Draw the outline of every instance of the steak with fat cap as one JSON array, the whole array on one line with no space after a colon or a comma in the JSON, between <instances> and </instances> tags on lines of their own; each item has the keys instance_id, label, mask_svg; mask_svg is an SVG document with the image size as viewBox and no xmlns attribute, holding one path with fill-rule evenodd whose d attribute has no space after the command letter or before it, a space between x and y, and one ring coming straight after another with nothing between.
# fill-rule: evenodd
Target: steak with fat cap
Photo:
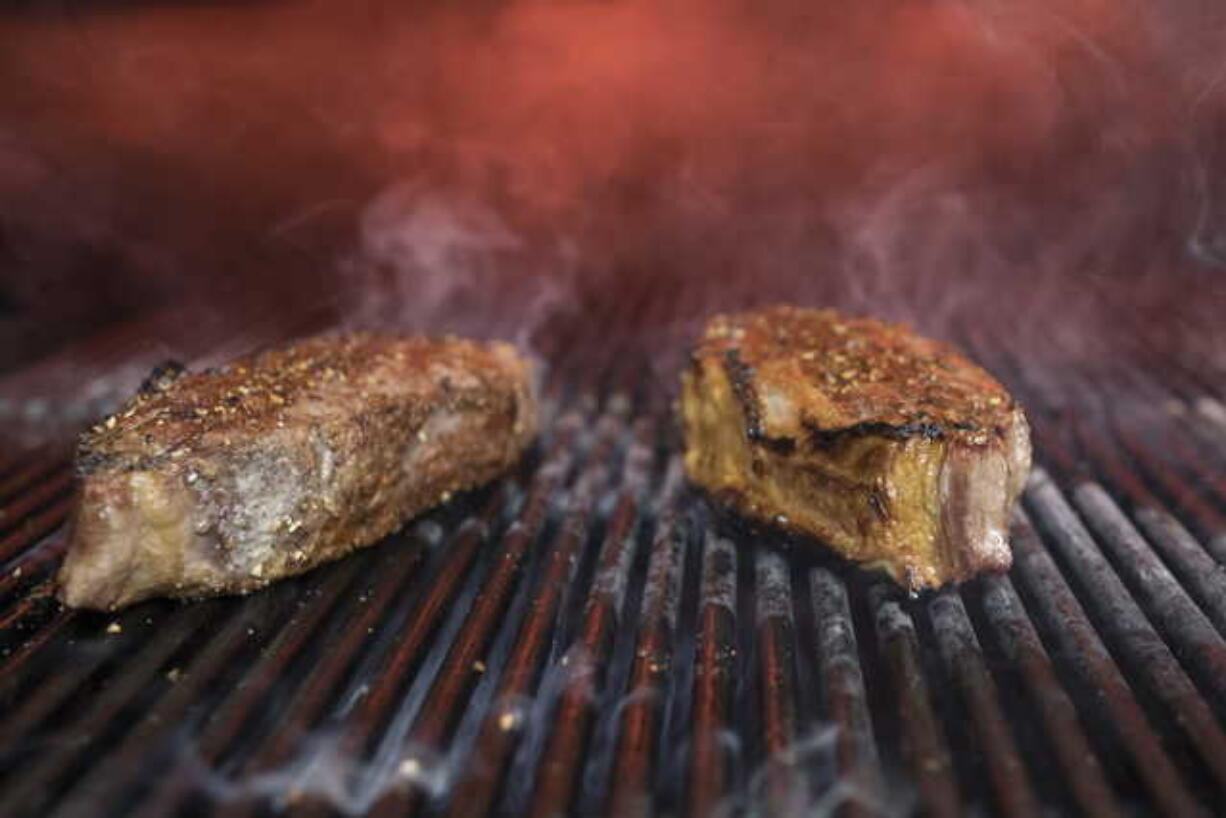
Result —
<instances>
[{"instance_id":1,"label":"steak with fat cap","mask_svg":"<svg viewBox=\"0 0 1226 818\"><path fill-rule=\"evenodd\" d=\"M981 572L1008 570L1012 561L1007 536L1009 514L1029 471L1031 453L1028 424L1020 407L998 382L947 344L921 337L906 328L865 318L844 318L835 312L781 306L711 319L683 377L681 415L686 441L685 465L690 479L746 514L817 538L850 560L885 570L898 582L913 590L963 580Z\"/></svg>"}]
</instances>

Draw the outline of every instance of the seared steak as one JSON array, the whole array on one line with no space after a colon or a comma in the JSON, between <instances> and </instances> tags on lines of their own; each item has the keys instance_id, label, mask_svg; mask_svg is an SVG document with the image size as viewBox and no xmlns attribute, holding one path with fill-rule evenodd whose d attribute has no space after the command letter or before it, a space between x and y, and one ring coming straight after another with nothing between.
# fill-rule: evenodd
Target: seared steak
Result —
<instances>
[{"instance_id":1,"label":"seared steak","mask_svg":"<svg viewBox=\"0 0 1226 818\"><path fill-rule=\"evenodd\" d=\"M886 570L897 582L914 589L963 580L979 572L1006 570L1012 563L1006 535L1009 512L1023 486L1030 464L1029 428L1022 410L999 383L948 345L917 336L905 328L868 319L847 319L831 311L777 307L711 320L684 376L681 410L686 440L685 466L691 479L747 514L815 536L850 559Z\"/></svg>"},{"instance_id":2,"label":"seared steak","mask_svg":"<svg viewBox=\"0 0 1226 818\"><path fill-rule=\"evenodd\" d=\"M530 363L505 344L353 334L314 338L290 347L240 359L220 369L190 375L168 369L156 373L126 407L82 436L77 462L82 491L59 581L63 601L72 606L111 610L151 596L198 596L249 591L369 545L399 527L407 518L448 499L450 493L486 482L513 464L536 432Z\"/></svg>"}]
</instances>

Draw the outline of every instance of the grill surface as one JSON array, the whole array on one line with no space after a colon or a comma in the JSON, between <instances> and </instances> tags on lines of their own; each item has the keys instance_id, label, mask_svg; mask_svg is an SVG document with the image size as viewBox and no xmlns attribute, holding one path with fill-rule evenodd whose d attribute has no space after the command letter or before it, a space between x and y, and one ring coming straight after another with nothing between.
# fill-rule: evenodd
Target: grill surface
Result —
<instances>
[{"instance_id":1,"label":"grill surface","mask_svg":"<svg viewBox=\"0 0 1226 818\"><path fill-rule=\"evenodd\" d=\"M916 598L770 530L746 528L694 495L682 480L666 394L632 345L580 343L563 331L544 349L554 361L540 446L515 476L433 512L374 549L250 597L183 604L157 600L112 616L62 611L49 595L72 495L66 454L53 448L0 459L0 707L0 816L313 815L827 815L1210 815L1226 793L1226 482L1226 423L1220 373L1175 364L1143 342L1075 375L1023 362L982 323L956 338L1019 393L1033 417L1039 465L1014 521L1014 571Z\"/></svg>"}]
</instances>

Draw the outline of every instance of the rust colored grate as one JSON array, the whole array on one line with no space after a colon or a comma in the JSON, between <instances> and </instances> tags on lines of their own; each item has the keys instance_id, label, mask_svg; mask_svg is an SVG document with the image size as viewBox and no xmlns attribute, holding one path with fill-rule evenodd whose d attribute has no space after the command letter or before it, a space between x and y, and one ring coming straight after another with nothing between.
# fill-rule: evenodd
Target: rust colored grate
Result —
<instances>
[{"instance_id":1,"label":"rust colored grate","mask_svg":"<svg viewBox=\"0 0 1226 818\"><path fill-rule=\"evenodd\" d=\"M113 616L64 612L48 593L72 496L65 453L54 449L0 459L0 816L375 815L379 816L904 815L1212 815L1226 798L1226 428L1214 384L1140 353L1115 359L1084 386L1132 396L1127 413L1111 401L1082 401L1073 413L1041 370L1021 365L983 328L964 332L963 343L1003 375L1032 411L1040 463L1014 521L1015 570L917 598L768 530L747 529L695 496L682 479L670 411L639 359L612 344L560 359L545 398L550 417L538 449L515 475L418 520L377 548L250 597L189 604L151 602Z\"/></svg>"}]
</instances>

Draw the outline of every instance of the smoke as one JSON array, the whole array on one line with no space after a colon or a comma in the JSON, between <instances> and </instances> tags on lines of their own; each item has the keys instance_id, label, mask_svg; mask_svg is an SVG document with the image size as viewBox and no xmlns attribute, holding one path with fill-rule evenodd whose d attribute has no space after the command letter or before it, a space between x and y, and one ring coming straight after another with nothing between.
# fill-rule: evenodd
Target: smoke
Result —
<instances>
[{"instance_id":1,"label":"smoke","mask_svg":"<svg viewBox=\"0 0 1226 818\"><path fill-rule=\"evenodd\" d=\"M380 194L365 211L360 224L360 250L341 264L350 295L345 311L352 326L404 328L507 338L527 348L532 346L531 332L550 316L563 314L574 301L575 252L562 241L535 242L516 230L493 208L462 190L440 190L405 183Z\"/></svg>"},{"instance_id":2,"label":"smoke","mask_svg":"<svg viewBox=\"0 0 1226 818\"><path fill-rule=\"evenodd\" d=\"M546 338L611 340L615 326L642 340L657 375L667 382L695 325L710 311L774 301L826 304L912 321L930 333L951 336L961 320L1010 325L1023 347L1052 324L1101 337L1141 321L1158 325L1178 356L1211 361L1226 295L1221 267L1226 250L1223 168L1226 131L1226 9L1205 1L877 0L834 9L806 2L521 0L424 6L296 0L238 4L116 3L96 12L10 11L0 19L0 167L0 241L0 308L8 300L15 358L82 328L88 315L124 316L183 301L218 314L262 315L329 306L347 324L507 336L547 357L559 349Z\"/></svg>"},{"instance_id":3,"label":"smoke","mask_svg":"<svg viewBox=\"0 0 1226 818\"><path fill-rule=\"evenodd\" d=\"M467 772L455 754L402 741L405 736L396 734L374 758L364 759L342 744L336 731L319 727L303 737L298 754L274 768L237 774L214 766L201 757L195 744L187 740L176 746L176 762L187 775L191 786L225 808L269 802L276 808L306 809L325 805L346 816L366 815L387 796L414 790L431 800L445 797L450 786ZM711 817L739 815L784 818L820 818L837 815L851 807L876 818L901 818L915 812L916 794L904 780L891 780L889 788L871 787L868 771L853 769L836 776L838 725L819 724L806 731L778 754L765 759L748 774L745 792L728 795L719 803ZM534 782L531 776L508 781L507 805L526 799ZM537 698L523 701L522 710L536 709L554 694L562 679L554 671ZM733 754L740 751L740 738L727 731L718 737ZM664 746L665 757L678 758L689 751L686 746ZM617 711L629 703L629 697L617 702Z\"/></svg>"},{"instance_id":4,"label":"smoke","mask_svg":"<svg viewBox=\"0 0 1226 818\"><path fill-rule=\"evenodd\" d=\"M426 159L407 178L444 176L459 195L452 218L489 226L459 262L394 264L393 280L445 308L425 311L409 298L383 303L383 317L482 315L488 310L471 295L474 267L491 268L541 294L529 309L514 305L522 333L559 320L601 325L600 312L639 286L669 306L628 319L649 348L654 373L667 384L696 325L708 312L779 300L833 305L912 322L934 334L950 336L957 321L1007 319L1017 344L1038 349L1057 335L1062 358L1090 358L1082 339L1155 313L1193 339L1218 337L1213 308L1224 304L1210 139L1222 120L1221 74L1203 77L1223 22L1190 8L1133 5L883 2L833 15L785 2L752 14L738 3L570 4L527 2L502 7L490 19L453 28L440 50L442 115L388 102L385 128ZM518 256L534 258L535 279L508 260L505 225L512 220ZM409 75L416 57L393 58L392 73ZM365 247L387 247L386 234L366 230ZM1196 306L1180 296L1191 288L1210 296ZM403 221L417 223L416 205L401 204ZM413 239L427 248L449 232ZM387 215L388 201L381 197L369 211ZM399 236L401 259L415 258ZM551 251L564 235L568 253Z\"/></svg>"}]
</instances>

